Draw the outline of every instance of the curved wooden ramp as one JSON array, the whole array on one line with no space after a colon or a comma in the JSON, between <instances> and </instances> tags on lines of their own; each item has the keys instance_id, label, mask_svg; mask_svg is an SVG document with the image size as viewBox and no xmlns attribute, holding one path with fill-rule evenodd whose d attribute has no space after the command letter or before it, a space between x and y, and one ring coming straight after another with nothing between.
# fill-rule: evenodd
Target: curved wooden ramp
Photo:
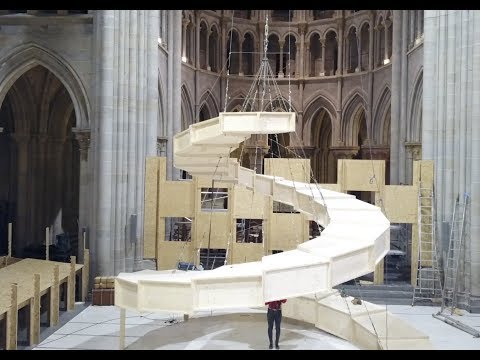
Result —
<instances>
[{"instance_id":1,"label":"curved wooden ramp","mask_svg":"<svg viewBox=\"0 0 480 360\"><path fill-rule=\"evenodd\" d=\"M175 311L189 313L200 310L262 306L267 301L285 298L293 298L329 290L334 286L374 271L376 265L388 252L390 244L390 223L378 207L363 202L348 194L319 189L315 184L294 182L278 177L257 174L252 170L240 166L236 159L230 158L230 153L253 134L266 134L287 133L295 131L295 113L275 112L235 112L231 113L220 113L219 117L192 125L174 138L174 163L176 167L187 171L193 176L202 176L217 180L234 182L257 192L270 196L275 200L290 205L324 227L321 236L300 244L296 249L264 257L258 262L228 265L207 271L183 271L173 270L153 272L121 273L116 279L115 304L121 308L143 311Z\"/></svg>"}]
</instances>

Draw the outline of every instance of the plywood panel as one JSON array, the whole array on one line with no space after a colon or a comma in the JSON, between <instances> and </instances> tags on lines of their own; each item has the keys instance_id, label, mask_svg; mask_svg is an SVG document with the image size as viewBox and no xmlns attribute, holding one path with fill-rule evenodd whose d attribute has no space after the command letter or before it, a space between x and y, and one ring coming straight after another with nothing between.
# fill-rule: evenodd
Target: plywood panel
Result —
<instances>
[{"instance_id":1,"label":"plywood panel","mask_svg":"<svg viewBox=\"0 0 480 360\"><path fill-rule=\"evenodd\" d=\"M344 190L353 191L376 191L381 190L384 184L385 162L378 160L345 160L343 159L338 161L338 178L341 185Z\"/></svg>"},{"instance_id":2,"label":"plywood panel","mask_svg":"<svg viewBox=\"0 0 480 360\"><path fill-rule=\"evenodd\" d=\"M395 223L417 223L418 194L416 186L389 185L385 187L383 199L384 207L386 215L390 222Z\"/></svg>"},{"instance_id":3,"label":"plywood panel","mask_svg":"<svg viewBox=\"0 0 480 360\"><path fill-rule=\"evenodd\" d=\"M145 197L144 234L144 258L154 258L155 254L157 227L157 214L158 194L159 158L157 157L147 157L145 167Z\"/></svg>"},{"instance_id":4,"label":"plywood panel","mask_svg":"<svg viewBox=\"0 0 480 360\"><path fill-rule=\"evenodd\" d=\"M273 213L271 219L271 225L269 243L269 250L287 250L295 248L298 244L302 243L308 239L308 232L305 234L306 223L305 216L301 214Z\"/></svg>"},{"instance_id":5,"label":"plywood panel","mask_svg":"<svg viewBox=\"0 0 480 360\"><path fill-rule=\"evenodd\" d=\"M231 247L231 253L232 257L231 259L231 263L242 263L249 262L260 261L264 253L264 245L261 243L235 243Z\"/></svg>"},{"instance_id":6,"label":"plywood panel","mask_svg":"<svg viewBox=\"0 0 480 360\"><path fill-rule=\"evenodd\" d=\"M235 240L235 233L232 229L232 220L229 212L200 212L195 219L195 239L196 243L195 246L199 248L207 248L210 241L210 248L226 248L229 237Z\"/></svg>"},{"instance_id":7,"label":"plywood panel","mask_svg":"<svg viewBox=\"0 0 480 360\"><path fill-rule=\"evenodd\" d=\"M194 249L192 242L167 241L163 241L158 243L157 262L157 270L162 270L173 269L177 267L178 261L190 262L194 262L195 258Z\"/></svg>"},{"instance_id":8,"label":"plywood panel","mask_svg":"<svg viewBox=\"0 0 480 360\"><path fill-rule=\"evenodd\" d=\"M276 159L272 159L268 158L264 160L264 175L278 176L290 180L309 183L310 181L310 159L296 159L290 158Z\"/></svg>"},{"instance_id":9,"label":"plywood panel","mask_svg":"<svg viewBox=\"0 0 480 360\"><path fill-rule=\"evenodd\" d=\"M183 182L177 181L168 181L160 185L159 192L159 216L164 217L192 217L194 213L194 185L193 181L187 181Z\"/></svg>"},{"instance_id":10,"label":"plywood panel","mask_svg":"<svg viewBox=\"0 0 480 360\"><path fill-rule=\"evenodd\" d=\"M265 204L267 200L263 194L256 192L250 190L240 186L235 186L232 192L233 193L233 197L232 201L233 205L233 218L265 219L267 215L264 210Z\"/></svg>"}]
</instances>

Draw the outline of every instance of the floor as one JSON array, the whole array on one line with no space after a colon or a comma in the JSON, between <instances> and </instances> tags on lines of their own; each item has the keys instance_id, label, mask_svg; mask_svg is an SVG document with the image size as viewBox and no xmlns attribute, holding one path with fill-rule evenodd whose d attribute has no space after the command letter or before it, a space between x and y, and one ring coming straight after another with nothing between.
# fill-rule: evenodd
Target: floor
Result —
<instances>
[{"instance_id":1,"label":"floor","mask_svg":"<svg viewBox=\"0 0 480 360\"><path fill-rule=\"evenodd\" d=\"M127 311L126 328L126 349L229 349L233 350L248 349L267 349L268 343L266 329L266 320L265 309L236 309L228 312L211 312L199 313L185 322L182 315L178 316L167 313L140 313ZM120 310L113 306L86 306L78 304L76 313L63 313L60 320L64 325L42 331L42 342L33 350L72 349L119 349L119 326ZM432 314L438 312L438 307L397 305L388 305L388 310L429 335L435 349L480 349L480 339L432 317ZM300 324L283 319L281 329L280 349L343 350L352 350L358 348L348 342L306 324ZM463 316L454 316L464 323L480 330L480 314L471 314L464 312Z\"/></svg>"}]
</instances>

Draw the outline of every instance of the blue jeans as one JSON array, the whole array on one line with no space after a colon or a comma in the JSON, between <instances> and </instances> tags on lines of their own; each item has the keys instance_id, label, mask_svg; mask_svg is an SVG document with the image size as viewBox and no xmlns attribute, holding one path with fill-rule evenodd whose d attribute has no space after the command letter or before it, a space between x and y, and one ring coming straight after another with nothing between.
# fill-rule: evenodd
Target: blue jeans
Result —
<instances>
[{"instance_id":1,"label":"blue jeans","mask_svg":"<svg viewBox=\"0 0 480 360\"><path fill-rule=\"evenodd\" d=\"M280 327L282 316L282 312L283 311L279 310L276 311L269 308L267 312L268 330L268 335L270 343L271 345L272 343L272 335L273 325L275 322L276 336L275 344L278 345L280 334Z\"/></svg>"}]
</instances>

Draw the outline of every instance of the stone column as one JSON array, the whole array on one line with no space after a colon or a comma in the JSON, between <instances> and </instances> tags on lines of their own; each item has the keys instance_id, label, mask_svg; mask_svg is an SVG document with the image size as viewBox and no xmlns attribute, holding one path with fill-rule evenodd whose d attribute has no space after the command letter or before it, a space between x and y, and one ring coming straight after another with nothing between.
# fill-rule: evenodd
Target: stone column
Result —
<instances>
[{"instance_id":1,"label":"stone column","mask_svg":"<svg viewBox=\"0 0 480 360\"><path fill-rule=\"evenodd\" d=\"M408 37L409 39L409 46L410 46L414 45L415 41L416 34L415 27L416 23L415 20L416 10L404 10L409 12L409 29L410 29Z\"/></svg>"},{"instance_id":2,"label":"stone column","mask_svg":"<svg viewBox=\"0 0 480 360\"><path fill-rule=\"evenodd\" d=\"M371 22L369 28L369 58L368 63L369 61L368 67L369 71L372 71L374 67L374 28L373 23L373 21L374 23L373 16L371 18Z\"/></svg>"},{"instance_id":3,"label":"stone column","mask_svg":"<svg viewBox=\"0 0 480 360\"><path fill-rule=\"evenodd\" d=\"M306 57L305 66L306 70L305 73L305 77L310 77L311 73L311 60L310 45L308 42L306 45L305 53Z\"/></svg>"},{"instance_id":4,"label":"stone column","mask_svg":"<svg viewBox=\"0 0 480 360\"><path fill-rule=\"evenodd\" d=\"M321 47L322 55L321 69L320 76L325 76L325 54L326 38L322 38L320 39L319 39Z\"/></svg>"},{"instance_id":5,"label":"stone column","mask_svg":"<svg viewBox=\"0 0 480 360\"><path fill-rule=\"evenodd\" d=\"M387 61L390 60L388 54L389 46L389 33L388 29L391 24L391 21L387 19L384 19L384 24L385 38L384 36L385 42L384 63L384 64L389 62Z\"/></svg>"},{"instance_id":6,"label":"stone column","mask_svg":"<svg viewBox=\"0 0 480 360\"><path fill-rule=\"evenodd\" d=\"M27 201L28 201L29 193L30 192L28 184L28 155L29 151L30 137L28 134L15 133L10 135L16 144L17 152L17 202L17 222L14 227L13 236L14 238L12 242L14 248L11 254L15 257L23 257L23 249L28 243L26 240L32 237L31 227L26 225L31 221L28 218L30 211ZM23 191L18 191L21 189L26 189Z\"/></svg>"},{"instance_id":7,"label":"stone column","mask_svg":"<svg viewBox=\"0 0 480 360\"><path fill-rule=\"evenodd\" d=\"M421 24L423 13L422 15L422 10L416 10L416 15L417 27L416 25L417 30L415 35L416 41L419 41L421 39L422 35L422 24Z\"/></svg>"},{"instance_id":8,"label":"stone column","mask_svg":"<svg viewBox=\"0 0 480 360\"><path fill-rule=\"evenodd\" d=\"M241 39L239 38L239 53L237 54L238 58L239 66L239 76L243 76L244 75L243 70L243 41L240 41Z\"/></svg>"},{"instance_id":9,"label":"stone column","mask_svg":"<svg viewBox=\"0 0 480 360\"><path fill-rule=\"evenodd\" d=\"M279 41L280 59L280 66L278 74L279 79L284 77L283 68L283 49L285 42L285 41L281 40L283 41Z\"/></svg>"},{"instance_id":10,"label":"stone column","mask_svg":"<svg viewBox=\"0 0 480 360\"><path fill-rule=\"evenodd\" d=\"M197 18L196 22L195 33L195 59L194 63L192 60L192 64L194 64L196 69L200 69L201 68L200 61L200 22ZM206 60L205 63L206 65Z\"/></svg>"},{"instance_id":11,"label":"stone column","mask_svg":"<svg viewBox=\"0 0 480 360\"><path fill-rule=\"evenodd\" d=\"M212 33L210 29L207 29L206 38L206 70L210 71L211 69L209 58L209 39Z\"/></svg>"},{"instance_id":12,"label":"stone column","mask_svg":"<svg viewBox=\"0 0 480 360\"><path fill-rule=\"evenodd\" d=\"M361 49L362 40L361 33L361 29L357 34L358 38L357 43L357 54L358 59L357 63L357 67L355 70L355 72L357 72L361 71L362 60Z\"/></svg>"},{"instance_id":13,"label":"stone column","mask_svg":"<svg viewBox=\"0 0 480 360\"><path fill-rule=\"evenodd\" d=\"M343 22L344 24L343 18L339 18L338 20L337 18L338 34L339 32L338 41L338 54L337 69L335 73L336 74L341 75L342 73L343 50L343 43L344 45L343 38Z\"/></svg>"},{"instance_id":14,"label":"stone column","mask_svg":"<svg viewBox=\"0 0 480 360\"><path fill-rule=\"evenodd\" d=\"M185 59L186 59L187 55L186 49L187 39L187 32L186 34L187 27L190 21L187 19L183 19L182 22L182 37L183 41L182 56L182 60ZM187 59L187 61L189 60L191 59Z\"/></svg>"},{"instance_id":15,"label":"stone column","mask_svg":"<svg viewBox=\"0 0 480 360\"><path fill-rule=\"evenodd\" d=\"M300 56L297 62L297 68L300 79L304 77L304 60L306 55L305 48L305 35L307 28L307 24L305 23L299 23L298 26L299 31L300 35Z\"/></svg>"},{"instance_id":16,"label":"stone column","mask_svg":"<svg viewBox=\"0 0 480 360\"><path fill-rule=\"evenodd\" d=\"M73 128L72 130L78 143L80 156L80 170L79 193L79 217L78 221L79 239L82 239L83 229L86 231L86 241L89 242L90 238L89 239L90 229L88 227L88 212L89 196L88 165L88 157L90 145L90 129ZM78 243L78 254L83 256L83 248L84 244L80 240ZM84 246L90 249L90 244Z\"/></svg>"}]
</instances>

